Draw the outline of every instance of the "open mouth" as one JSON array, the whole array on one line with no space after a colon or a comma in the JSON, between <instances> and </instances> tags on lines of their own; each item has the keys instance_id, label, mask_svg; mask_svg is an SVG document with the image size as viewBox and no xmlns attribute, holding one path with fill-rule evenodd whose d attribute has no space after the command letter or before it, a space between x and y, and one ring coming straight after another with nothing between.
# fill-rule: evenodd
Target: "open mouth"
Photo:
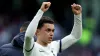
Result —
<instances>
[{"instance_id":1,"label":"open mouth","mask_svg":"<svg viewBox=\"0 0 100 56\"><path fill-rule=\"evenodd\" d=\"M52 37L49 37L49 40L52 41Z\"/></svg>"}]
</instances>

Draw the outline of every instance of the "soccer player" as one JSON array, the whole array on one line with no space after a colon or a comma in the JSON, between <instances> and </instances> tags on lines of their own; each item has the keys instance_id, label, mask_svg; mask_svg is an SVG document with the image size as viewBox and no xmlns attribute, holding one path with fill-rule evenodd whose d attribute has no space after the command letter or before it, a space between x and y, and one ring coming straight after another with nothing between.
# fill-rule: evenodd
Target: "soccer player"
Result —
<instances>
[{"instance_id":1,"label":"soccer player","mask_svg":"<svg viewBox=\"0 0 100 56\"><path fill-rule=\"evenodd\" d=\"M73 13L74 13L74 24L73 28L71 32L68 36L66 36L60 40L54 41L52 41L52 39L54 35L54 29L55 31L54 26L54 21L50 19L50 18L46 16L42 16L44 12L46 12L49 8L51 4L50 2L43 2L42 6L41 7L38 11L34 18L33 19L30 23L26 31L25 35L24 44L23 48L24 48L23 50L24 56L57 56L57 52L58 53L66 49L74 43L78 41L80 39L82 32L82 16L81 12L82 14L82 9L80 5L79 4L75 4L75 3L71 5ZM37 40L35 43L34 40L33 36L34 36L36 35L37 36Z\"/></svg>"}]
</instances>

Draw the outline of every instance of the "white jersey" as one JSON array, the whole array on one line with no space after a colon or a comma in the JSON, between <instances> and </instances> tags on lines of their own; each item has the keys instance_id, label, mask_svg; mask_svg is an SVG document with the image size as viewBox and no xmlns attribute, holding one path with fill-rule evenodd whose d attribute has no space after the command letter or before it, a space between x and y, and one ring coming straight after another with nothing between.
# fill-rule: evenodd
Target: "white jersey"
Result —
<instances>
[{"instance_id":1,"label":"white jersey","mask_svg":"<svg viewBox=\"0 0 100 56\"><path fill-rule=\"evenodd\" d=\"M59 43L59 41L54 41L51 43L47 45L49 46L44 47L39 44L36 42L35 41L33 48L32 46L32 50L31 48L29 52L29 50L25 50L25 55L23 56L57 56L57 54L59 50L58 51L59 47L58 49L57 47ZM57 44L57 45L56 46L56 44Z\"/></svg>"},{"instance_id":2,"label":"white jersey","mask_svg":"<svg viewBox=\"0 0 100 56\"><path fill-rule=\"evenodd\" d=\"M82 32L82 19L81 14L77 15L74 15L74 24L71 34L69 34L69 35L64 37L63 39L55 41L53 41L45 47L35 42L34 43L34 38L33 37L35 34L39 21L41 18L44 12L40 9L39 10L34 18L29 25L26 31L25 36L24 44L23 49L24 56L57 56L57 52L58 53L66 49L73 44L79 40L81 36Z\"/></svg>"}]
</instances>

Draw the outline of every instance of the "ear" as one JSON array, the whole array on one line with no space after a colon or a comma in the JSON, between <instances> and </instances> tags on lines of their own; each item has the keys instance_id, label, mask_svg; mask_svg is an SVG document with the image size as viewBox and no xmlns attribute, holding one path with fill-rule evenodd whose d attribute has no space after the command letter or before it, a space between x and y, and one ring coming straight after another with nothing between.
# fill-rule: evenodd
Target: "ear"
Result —
<instances>
[{"instance_id":1,"label":"ear","mask_svg":"<svg viewBox=\"0 0 100 56\"><path fill-rule=\"evenodd\" d=\"M23 32L22 28L20 28L20 32Z\"/></svg>"},{"instance_id":2,"label":"ear","mask_svg":"<svg viewBox=\"0 0 100 56\"><path fill-rule=\"evenodd\" d=\"M39 29L37 29L35 34L36 36L39 35Z\"/></svg>"}]
</instances>

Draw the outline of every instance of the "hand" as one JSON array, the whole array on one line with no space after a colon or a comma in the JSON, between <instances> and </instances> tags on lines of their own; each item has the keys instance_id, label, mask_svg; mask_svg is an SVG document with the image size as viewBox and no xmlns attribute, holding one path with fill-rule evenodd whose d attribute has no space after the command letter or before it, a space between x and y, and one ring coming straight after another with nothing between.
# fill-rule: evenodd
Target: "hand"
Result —
<instances>
[{"instance_id":1,"label":"hand","mask_svg":"<svg viewBox=\"0 0 100 56\"><path fill-rule=\"evenodd\" d=\"M41 8L40 9L44 12L46 12L49 8L51 4L50 2L43 2Z\"/></svg>"},{"instance_id":2,"label":"hand","mask_svg":"<svg viewBox=\"0 0 100 56\"><path fill-rule=\"evenodd\" d=\"M76 5L75 3L71 5L73 13L76 15L78 15L82 13L82 9L81 5L77 4Z\"/></svg>"}]
</instances>

